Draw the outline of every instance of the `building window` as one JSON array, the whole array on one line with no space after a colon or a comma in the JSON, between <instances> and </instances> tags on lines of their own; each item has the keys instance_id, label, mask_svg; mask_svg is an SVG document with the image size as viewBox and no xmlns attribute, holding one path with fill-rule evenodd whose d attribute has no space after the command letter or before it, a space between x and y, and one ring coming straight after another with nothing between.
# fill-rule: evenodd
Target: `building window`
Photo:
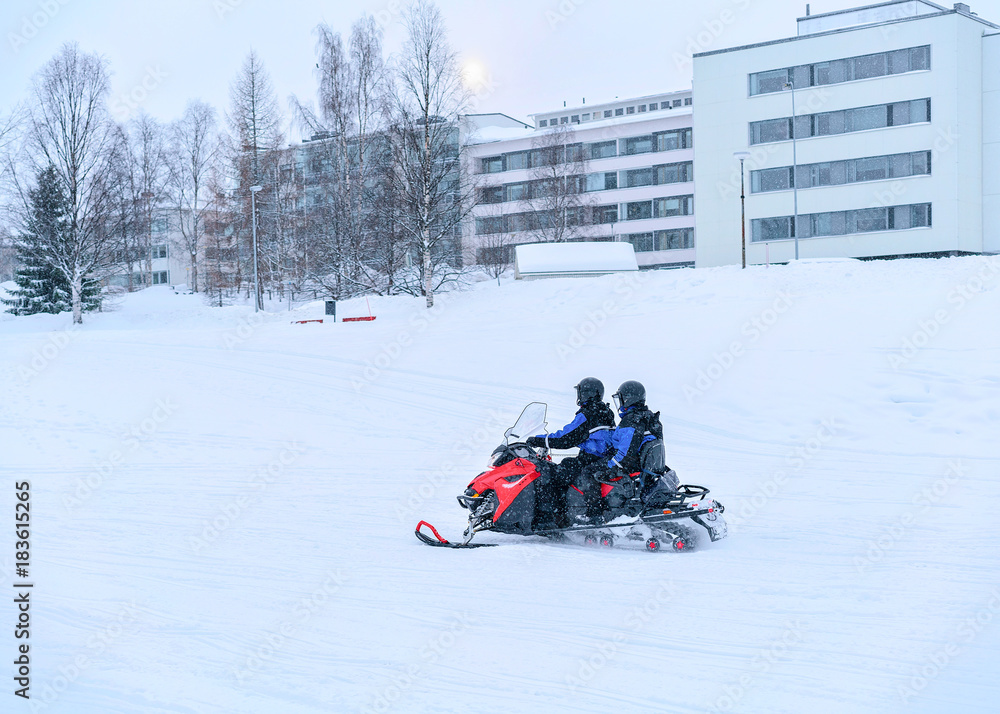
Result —
<instances>
[{"instance_id":1,"label":"building window","mask_svg":"<svg viewBox=\"0 0 1000 714\"><path fill-rule=\"evenodd\" d=\"M589 144L589 153L591 159L609 158L617 156L617 143L614 139L609 141L597 142Z\"/></svg>"},{"instance_id":2,"label":"building window","mask_svg":"<svg viewBox=\"0 0 1000 714\"><path fill-rule=\"evenodd\" d=\"M693 162L678 162L680 163L667 164L654 167L656 172L655 179L655 184L664 184L688 182L693 180Z\"/></svg>"},{"instance_id":3,"label":"building window","mask_svg":"<svg viewBox=\"0 0 1000 714\"><path fill-rule=\"evenodd\" d=\"M692 129L687 128L677 130L655 133L656 141L656 151L665 151L681 149L692 148L693 144L692 139Z\"/></svg>"},{"instance_id":4,"label":"building window","mask_svg":"<svg viewBox=\"0 0 1000 714\"><path fill-rule=\"evenodd\" d=\"M157 218L152 221L151 226L151 231L155 233L162 233L168 231L168 222L166 218Z\"/></svg>"},{"instance_id":5,"label":"building window","mask_svg":"<svg viewBox=\"0 0 1000 714\"><path fill-rule=\"evenodd\" d=\"M635 114L635 109L634 105L626 108L626 114L630 115Z\"/></svg>"},{"instance_id":6,"label":"building window","mask_svg":"<svg viewBox=\"0 0 1000 714\"><path fill-rule=\"evenodd\" d=\"M169 284L168 275L169 271L154 271L152 274L152 281L153 285L164 285Z\"/></svg>"},{"instance_id":7,"label":"building window","mask_svg":"<svg viewBox=\"0 0 1000 714\"><path fill-rule=\"evenodd\" d=\"M504 198L504 190L502 186L491 186L480 189L480 203L487 204L494 204L503 202Z\"/></svg>"},{"instance_id":8,"label":"building window","mask_svg":"<svg viewBox=\"0 0 1000 714\"><path fill-rule=\"evenodd\" d=\"M655 176L653 168L639 168L625 171L625 182L624 187L629 188L652 185L655 185Z\"/></svg>"},{"instance_id":9,"label":"building window","mask_svg":"<svg viewBox=\"0 0 1000 714\"><path fill-rule=\"evenodd\" d=\"M493 217L476 218L476 231L477 235L483 235L494 234L503 232L503 217L499 216Z\"/></svg>"},{"instance_id":10,"label":"building window","mask_svg":"<svg viewBox=\"0 0 1000 714\"><path fill-rule=\"evenodd\" d=\"M624 112L623 108L616 108L615 111L615 116L623 116Z\"/></svg>"},{"instance_id":11,"label":"building window","mask_svg":"<svg viewBox=\"0 0 1000 714\"><path fill-rule=\"evenodd\" d=\"M163 244L152 246L151 251L151 259L158 259L167 258L167 245Z\"/></svg>"},{"instance_id":12,"label":"building window","mask_svg":"<svg viewBox=\"0 0 1000 714\"><path fill-rule=\"evenodd\" d=\"M626 204L626 211L625 220L639 220L648 219L653 217L652 201L642 201L640 202L631 202Z\"/></svg>"},{"instance_id":13,"label":"building window","mask_svg":"<svg viewBox=\"0 0 1000 714\"><path fill-rule=\"evenodd\" d=\"M581 226L587 223L586 219L587 209L586 207L581 206L579 207L570 207L565 210L565 221L567 226Z\"/></svg>"},{"instance_id":14,"label":"building window","mask_svg":"<svg viewBox=\"0 0 1000 714\"><path fill-rule=\"evenodd\" d=\"M481 160L482 170L483 173L494 173L503 171L503 156L496 156L494 157L484 158Z\"/></svg>"},{"instance_id":15,"label":"building window","mask_svg":"<svg viewBox=\"0 0 1000 714\"><path fill-rule=\"evenodd\" d=\"M622 140L624 145L622 155L632 155L652 152L654 145L654 139L653 135L647 135L643 136L631 137Z\"/></svg>"},{"instance_id":16,"label":"building window","mask_svg":"<svg viewBox=\"0 0 1000 714\"><path fill-rule=\"evenodd\" d=\"M796 88L833 84L920 70L930 69L930 45L905 49L879 53L755 73L749 75L750 95L756 95L781 91L787 83L793 83Z\"/></svg>"},{"instance_id":17,"label":"building window","mask_svg":"<svg viewBox=\"0 0 1000 714\"><path fill-rule=\"evenodd\" d=\"M627 241L633 245L635 252L649 252L654 250L653 243L653 233L651 232L644 233L630 234L625 237Z\"/></svg>"},{"instance_id":18,"label":"building window","mask_svg":"<svg viewBox=\"0 0 1000 714\"><path fill-rule=\"evenodd\" d=\"M672 105L674 107L678 107L682 105L682 100L678 99L674 99L676 100L673 100Z\"/></svg>"},{"instance_id":19,"label":"building window","mask_svg":"<svg viewBox=\"0 0 1000 714\"><path fill-rule=\"evenodd\" d=\"M506 154L506 170L516 170L528 168L528 151L521 151L523 152L518 152Z\"/></svg>"},{"instance_id":20,"label":"building window","mask_svg":"<svg viewBox=\"0 0 1000 714\"><path fill-rule=\"evenodd\" d=\"M639 105L637 109L639 113L645 113L647 108L646 105Z\"/></svg>"},{"instance_id":21,"label":"building window","mask_svg":"<svg viewBox=\"0 0 1000 714\"><path fill-rule=\"evenodd\" d=\"M649 111L655 111L659 109L658 103L654 102L649 104Z\"/></svg>"},{"instance_id":22,"label":"building window","mask_svg":"<svg viewBox=\"0 0 1000 714\"><path fill-rule=\"evenodd\" d=\"M654 236L654 250L666 250L689 249L694 248L694 242L693 238L694 228L680 228L682 229L657 231Z\"/></svg>"},{"instance_id":23,"label":"building window","mask_svg":"<svg viewBox=\"0 0 1000 714\"><path fill-rule=\"evenodd\" d=\"M568 123L568 117L564 117L566 116L560 118L560 124L564 124Z\"/></svg>"},{"instance_id":24,"label":"building window","mask_svg":"<svg viewBox=\"0 0 1000 714\"><path fill-rule=\"evenodd\" d=\"M882 207L799 215L797 227L799 238L832 236L906 229L931 226L931 203ZM758 242L795 238L792 216L751 220L751 241Z\"/></svg>"},{"instance_id":25,"label":"building window","mask_svg":"<svg viewBox=\"0 0 1000 714\"><path fill-rule=\"evenodd\" d=\"M539 123L539 127L546 127L548 124L548 120L540 120Z\"/></svg>"},{"instance_id":26,"label":"building window","mask_svg":"<svg viewBox=\"0 0 1000 714\"><path fill-rule=\"evenodd\" d=\"M688 106L692 105L693 101L693 99L689 97L684 99L684 106Z\"/></svg>"},{"instance_id":27,"label":"building window","mask_svg":"<svg viewBox=\"0 0 1000 714\"><path fill-rule=\"evenodd\" d=\"M632 244L636 252L646 252L685 249L693 248L693 228L683 228L671 230L663 230L652 232L625 235L624 239Z\"/></svg>"},{"instance_id":28,"label":"building window","mask_svg":"<svg viewBox=\"0 0 1000 714\"><path fill-rule=\"evenodd\" d=\"M604 110L603 114L604 118L608 118L612 117L612 111L610 110Z\"/></svg>"},{"instance_id":29,"label":"building window","mask_svg":"<svg viewBox=\"0 0 1000 714\"><path fill-rule=\"evenodd\" d=\"M572 115L571 118L571 122L574 123L579 123L580 121L580 116L578 115Z\"/></svg>"},{"instance_id":30,"label":"building window","mask_svg":"<svg viewBox=\"0 0 1000 714\"><path fill-rule=\"evenodd\" d=\"M526 182L509 184L504 187L506 195L504 200L511 201L526 200L529 196L529 184Z\"/></svg>"},{"instance_id":31,"label":"building window","mask_svg":"<svg viewBox=\"0 0 1000 714\"><path fill-rule=\"evenodd\" d=\"M795 116L795 138L831 135L916 123L929 122L931 118L931 99L924 99L861 107L830 112ZM750 123L750 144L761 144L791 139L792 122L790 116Z\"/></svg>"},{"instance_id":32,"label":"building window","mask_svg":"<svg viewBox=\"0 0 1000 714\"><path fill-rule=\"evenodd\" d=\"M581 120L584 121L589 121L591 117L590 113L583 113L581 116Z\"/></svg>"},{"instance_id":33,"label":"building window","mask_svg":"<svg viewBox=\"0 0 1000 714\"><path fill-rule=\"evenodd\" d=\"M588 174L585 179L585 190L589 192L616 189L618 188L617 172L600 172L598 173Z\"/></svg>"},{"instance_id":34,"label":"building window","mask_svg":"<svg viewBox=\"0 0 1000 714\"><path fill-rule=\"evenodd\" d=\"M659 218L683 215L691 215L693 212L693 195L677 196L653 199L653 217Z\"/></svg>"},{"instance_id":35,"label":"building window","mask_svg":"<svg viewBox=\"0 0 1000 714\"><path fill-rule=\"evenodd\" d=\"M611 205L597 206L593 208L593 220L594 224L608 224L618 222L618 207L616 203Z\"/></svg>"}]
</instances>

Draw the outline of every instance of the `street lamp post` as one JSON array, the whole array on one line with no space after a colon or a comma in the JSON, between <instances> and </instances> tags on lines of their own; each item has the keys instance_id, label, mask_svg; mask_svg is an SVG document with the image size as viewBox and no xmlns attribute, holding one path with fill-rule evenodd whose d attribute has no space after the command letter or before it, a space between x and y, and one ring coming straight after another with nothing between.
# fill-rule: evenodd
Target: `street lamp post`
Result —
<instances>
[{"instance_id":1,"label":"street lamp post","mask_svg":"<svg viewBox=\"0 0 1000 714\"><path fill-rule=\"evenodd\" d=\"M791 120L791 130L793 153L793 166L792 177L793 199L793 223L794 253L795 261L799 259L798 217L797 198L797 164L796 141L796 133L795 91L794 82L786 82L783 87L791 92L792 113Z\"/></svg>"},{"instance_id":2,"label":"street lamp post","mask_svg":"<svg viewBox=\"0 0 1000 714\"><path fill-rule=\"evenodd\" d=\"M745 204L744 167L744 161L752 155L746 151L738 151L734 153L734 157L740 161L741 189L741 236L742 258L742 268L746 269L746 257Z\"/></svg>"},{"instance_id":3,"label":"street lamp post","mask_svg":"<svg viewBox=\"0 0 1000 714\"><path fill-rule=\"evenodd\" d=\"M258 272L257 225L255 203L255 194L264 188L260 185L250 186L252 205L252 223L253 245L254 280L255 302L255 313L260 310L261 295Z\"/></svg>"}]
</instances>

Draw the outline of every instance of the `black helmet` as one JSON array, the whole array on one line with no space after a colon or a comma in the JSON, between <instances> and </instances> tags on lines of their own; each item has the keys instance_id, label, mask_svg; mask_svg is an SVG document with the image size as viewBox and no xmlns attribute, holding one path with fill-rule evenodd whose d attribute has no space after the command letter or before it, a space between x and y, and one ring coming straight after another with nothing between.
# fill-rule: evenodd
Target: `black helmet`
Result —
<instances>
[{"instance_id":1,"label":"black helmet","mask_svg":"<svg viewBox=\"0 0 1000 714\"><path fill-rule=\"evenodd\" d=\"M636 404L645 404L646 392L644 387L639 381L630 380L621 384L618 391L613 396L616 406L620 409L632 406Z\"/></svg>"},{"instance_id":2,"label":"black helmet","mask_svg":"<svg viewBox=\"0 0 1000 714\"><path fill-rule=\"evenodd\" d=\"M581 380L575 387L577 391L577 405L582 405L594 399L602 400L604 395L604 384L599 380L593 377L589 377Z\"/></svg>"}]
</instances>

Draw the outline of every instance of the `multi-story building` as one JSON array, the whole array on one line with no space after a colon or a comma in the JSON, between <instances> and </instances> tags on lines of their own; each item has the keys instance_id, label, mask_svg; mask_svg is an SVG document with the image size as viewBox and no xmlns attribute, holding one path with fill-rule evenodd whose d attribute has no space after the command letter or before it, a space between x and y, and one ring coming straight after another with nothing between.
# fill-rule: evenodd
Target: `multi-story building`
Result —
<instances>
[{"instance_id":1,"label":"multi-story building","mask_svg":"<svg viewBox=\"0 0 1000 714\"><path fill-rule=\"evenodd\" d=\"M695 185L699 201L697 266L737 264L741 258L740 165L733 153L745 151L747 262L779 261L815 257L880 257L995 252L1000 250L1000 27L980 18L961 2L949 9L924 0L897 0L859 8L799 18L796 37L698 54L694 57L694 86L697 91Z\"/></svg>"},{"instance_id":2,"label":"multi-story building","mask_svg":"<svg viewBox=\"0 0 1000 714\"><path fill-rule=\"evenodd\" d=\"M672 267L695 264L695 241L692 114L692 92L687 90L595 105L586 105L533 115L534 126L524 129L483 129L472 136L468 156L478 199L466 226L464 238L467 254L480 263L492 250L513 248L517 244L550 240L627 241L634 245L640 267Z\"/></svg>"},{"instance_id":3,"label":"multi-story building","mask_svg":"<svg viewBox=\"0 0 1000 714\"><path fill-rule=\"evenodd\" d=\"M181 237L174 212L164 208L155 208L149 226L149 234L143 237L143 242L148 243L148 248L136 248L132 256L132 271L131 284L133 288L146 287L150 285L177 285L186 283L190 267L183 250ZM129 286L128 264L122 262L117 273L108 280L109 284L121 287Z\"/></svg>"}]
</instances>

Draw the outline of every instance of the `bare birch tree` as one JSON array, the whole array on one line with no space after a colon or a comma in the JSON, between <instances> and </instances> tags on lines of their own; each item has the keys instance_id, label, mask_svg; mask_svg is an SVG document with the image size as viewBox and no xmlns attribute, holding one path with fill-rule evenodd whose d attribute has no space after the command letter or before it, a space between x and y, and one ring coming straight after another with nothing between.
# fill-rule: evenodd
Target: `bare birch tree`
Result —
<instances>
[{"instance_id":1,"label":"bare birch tree","mask_svg":"<svg viewBox=\"0 0 1000 714\"><path fill-rule=\"evenodd\" d=\"M463 86L456 56L449 46L443 19L437 7L427 0L418 0L406 13L407 40L396 66L396 88L389 146L393 154L392 181L403 205L398 221L418 259L419 292L425 296L427 308L433 307L435 290L460 270L461 255L458 248L461 222L471 208L473 194L461 177L463 148L460 143L458 117L468 104L468 95Z\"/></svg>"},{"instance_id":2,"label":"bare birch tree","mask_svg":"<svg viewBox=\"0 0 1000 714\"><path fill-rule=\"evenodd\" d=\"M136 163L135 173L139 188L139 195L142 218L140 229L140 240L141 252L146 265L145 274L145 285L152 285L152 228L154 207L161 203L166 198L167 186L170 176L164 127L143 111L130 122L129 133L132 146L132 154Z\"/></svg>"},{"instance_id":3,"label":"bare birch tree","mask_svg":"<svg viewBox=\"0 0 1000 714\"><path fill-rule=\"evenodd\" d=\"M107 226L117 242L118 263L126 269L126 287L131 292L134 287L133 283L134 265L141 260L141 249L143 229L143 212L137 160L129 137L124 126L118 125L114 128L109 148L107 185L108 189L108 209Z\"/></svg>"},{"instance_id":4,"label":"bare birch tree","mask_svg":"<svg viewBox=\"0 0 1000 714\"><path fill-rule=\"evenodd\" d=\"M533 215L531 228L541 242L564 242L576 238L588 222L583 214L587 205L586 184L587 163L583 145L575 140L575 132L567 125L560 125L556 128L545 132L532 141L531 160L531 179L528 202Z\"/></svg>"},{"instance_id":5,"label":"bare birch tree","mask_svg":"<svg viewBox=\"0 0 1000 714\"><path fill-rule=\"evenodd\" d=\"M384 129L388 86L380 28L373 18L366 16L354 24L347 45L327 24L317 27L317 45L318 111L314 112L293 97L292 103L301 122L317 136L324 137L321 141L312 142L307 151L313 160L318 159L323 167L314 186L320 199L313 212L326 212L328 231L319 237L325 259L314 263L313 279L337 297L361 291L383 292L394 277L382 274L386 262L375 259L375 255L384 253L380 244L386 233L378 212L379 172L384 169Z\"/></svg>"},{"instance_id":6,"label":"bare birch tree","mask_svg":"<svg viewBox=\"0 0 1000 714\"><path fill-rule=\"evenodd\" d=\"M65 239L46 248L46 260L65 275L70 284L74 323L82 323L82 295L85 278L102 276L115 265L115 242L106 225L108 187L107 182L108 150L113 128L107 112L108 78L104 60L95 54L83 54L75 44L66 44L35 76L32 84L28 134L33 156L33 175L49 164L55 167L65 190L68 201L68 223Z\"/></svg>"},{"instance_id":7,"label":"bare birch tree","mask_svg":"<svg viewBox=\"0 0 1000 714\"><path fill-rule=\"evenodd\" d=\"M189 103L181 119L171 126L170 177L173 202L184 248L189 260L190 287L193 292L199 292L199 254L203 247L203 224L209 208L208 193L206 185L210 168L215 160L217 151L215 109L203 102L195 101Z\"/></svg>"}]
</instances>

